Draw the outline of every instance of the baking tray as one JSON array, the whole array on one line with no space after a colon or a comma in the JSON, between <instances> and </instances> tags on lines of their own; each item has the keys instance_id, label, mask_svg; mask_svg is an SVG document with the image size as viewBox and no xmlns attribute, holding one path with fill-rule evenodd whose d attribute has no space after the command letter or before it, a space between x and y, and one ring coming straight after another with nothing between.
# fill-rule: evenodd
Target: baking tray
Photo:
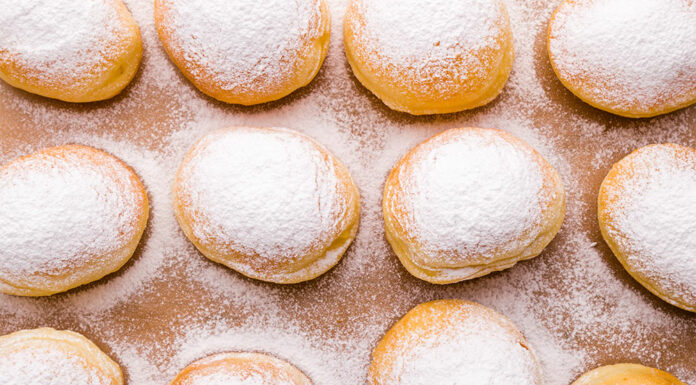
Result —
<instances>
[{"instance_id":1,"label":"baking tray","mask_svg":"<svg viewBox=\"0 0 696 385\"><path fill-rule=\"evenodd\" d=\"M129 385L166 385L187 363L213 352L236 350L263 351L289 360L309 375L316 385L364 385L371 350L391 324L417 303L440 298L462 298L488 305L513 319L527 336L542 365L547 384L566 385L584 371L602 364L636 362L670 371L689 384L696 384L696 316L664 303L645 290L625 272L601 239L596 220L596 196L600 183L612 164L634 149L650 143L671 142L696 147L696 107L652 119L633 120L617 117L589 107L566 90L553 74L545 50L546 27L551 13L561 0L507 0L515 37L516 56L513 73L501 96L486 107L456 114L418 117L391 111L355 80L346 61L341 36L346 0L330 0L332 31L330 54L313 83L278 102L252 107L229 106L206 97L185 80L163 52L153 26L151 1L125 0L144 34L145 60L131 85L113 100L88 104L70 104L43 98L0 84L0 162L46 147L68 143L82 143L105 149L130 164L145 182L151 202L151 220L134 258L122 270L94 283L49 298L23 298L0 295L0 333L42 326L78 331L93 340L123 366ZM171 207L170 187L176 167L194 140L208 131L231 125L281 126L299 130L319 140L346 163L360 189L363 209L358 237L336 269L311 282L285 286L253 281L202 257L178 229ZM447 286L432 285L411 277L401 266L384 239L380 206L383 183L390 169L413 145L445 129L462 126L493 127L508 130L536 147L560 172L567 191L567 215L561 232L539 257L486 277Z\"/></svg>"}]
</instances>

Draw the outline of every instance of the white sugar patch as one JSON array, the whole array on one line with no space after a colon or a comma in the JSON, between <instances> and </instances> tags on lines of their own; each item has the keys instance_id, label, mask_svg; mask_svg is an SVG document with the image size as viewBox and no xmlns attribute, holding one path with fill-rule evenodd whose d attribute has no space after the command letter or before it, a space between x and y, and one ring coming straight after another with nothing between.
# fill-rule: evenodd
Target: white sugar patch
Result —
<instances>
[{"instance_id":1,"label":"white sugar patch","mask_svg":"<svg viewBox=\"0 0 696 385\"><path fill-rule=\"evenodd\" d=\"M540 225L541 207L545 205L547 197L542 194L543 175L531 153L497 136L495 132L470 133L451 140L437 138L425 145L422 151L415 153L413 170L404 175L405 206L413 211L413 220L404 224L429 251L451 253L456 260L463 255L479 255L491 257L503 250L521 250L534 240L524 236L529 230ZM436 263L457 263L450 259Z\"/></svg>"},{"instance_id":2,"label":"white sugar patch","mask_svg":"<svg viewBox=\"0 0 696 385\"><path fill-rule=\"evenodd\" d=\"M340 195L338 176L332 164L325 161L323 154L312 141L288 131L273 131L238 128L232 130L215 132L203 138L192 151L195 155L180 169L179 199L190 200L190 209L202 217L192 224L192 233L206 245L227 245L232 249L278 263L286 259L290 262L319 250L317 247L331 242L330 237L347 207Z\"/></svg>"},{"instance_id":3,"label":"white sugar patch","mask_svg":"<svg viewBox=\"0 0 696 385\"><path fill-rule=\"evenodd\" d=\"M0 383L7 385L46 384L55 385L109 385L113 383L108 376L90 365L84 358L68 354L62 351L38 347L27 348L8 354L4 354L0 364Z\"/></svg>"},{"instance_id":4,"label":"white sugar patch","mask_svg":"<svg viewBox=\"0 0 696 385\"><path fill-rule=\"evenodd\" d=\"M67 0L42 0L38 1L6 0L1 3L2 9L0 13L0 62L16 61L21 68L26 68L26 75L47 84L58 85L84 81L96 67L106 65L110 62L108 51L118 45L120 35L126 31L126 26L121 24L117 11L108 1L98 0L82 0L78 2Z\"/></svg>"},{"instance_id":5,"label":"white sugar patch","mask_svg":"<svg viewBox=\"0 0 696 385\"><path fill-rule=\"evenodd\" d=\"M696 93L696 3L689 0L594 0L588 1L565 2L561 7L552 26L549 47L552 58L561 77L582 83L582 90L595 102L615 108L648 110L662 104L677 105L686 101Z\"/></svg>"},{"instance_id":6,"label":"white sugar patch","mask_svg":"<svg viewBox=\"0 0 696 385\"><path fill-rule=\"evenodd\" d=\"M508 384L533 385L539 384L541 380L534 354L524 346L505 328L492 321L490 317L484 317L471 313L467 318L457 319L438 328L428 326L424 336L408 336L396 345L396 357L387 361L390 365L385 371L383 380L387 383L396 383L404 385L421 385L455 383L464 379L471 384L504 385Z\"/></svg>"},{"instance_id":7,"label":"white sugar patch","mask_svg":"<svg viewBox=\"0 0 696 385\"><path fill-rule=\"evenodd\" d=\"M620 246L625 248L628 254L627 262L634 271L650 280L660 292L672 293L677 298L685 303L696 303L696 182L696 155L678 156L672 148L664 146L645 147L629 157L633 162L632 173L619 178L620 188L616 190L608 190L607 209L612 213L615 228L611 232Z\"/></svg>"},{"instance_id":8,"label":"white sugar patch","mask_svg":"<svg viewBox=\"0 0 696 385\"><path fill-rule=\"evenodd\" d=\"M20 287L49 288L53 285L51 276L68 276L73 283L108 268L114 263L105 257L125 247L137 233L138 229L133 222L140 216L139 207L144 204L137 190L141 185L132 179L132 173L112 157L79 147L63 147L64 150L38 153L27 158L19 159L0 170L0 231L0 269L7 284Z\"/></svg>"},{"instance_id":9,"label":"white sugar patch","mask_svg":"<svg viewBox=\"0 0 696 385\"><path fill-rule=\"evenodd\" d=\"M309 54L308 43L319 37L316 18L319 14L319 0L234 0L164 0L163 5L164 25L173 39L174 51L180 54L187 63L187 69L194 77L209 78L224 90L238 93L253 92L264 89L278 89L288 83L288 72L296 68L298 58Z\"/></svg>"},{"instance_id":10,"label":"white sugar patch","mask_svg":"<svg viewBox=\"0 0 696 385\"><path fill-rule=\"evenodd\" d=\"M463 56L462 52L475 52L481 49L493 47L502 31L499 21L503 12L502 2L486 0L470 0L453 2L444 0L425 1L421 0L383 0L381 1L361 1L358 10L364 14L365 25L357 28L365 28L366 37L375 45L375 50L381 53L387 58L404 67L413 66L419 67L427 63Z\"/></svg>"},{"instance_id":11,"label":"white sugar patch","mask_svg":"<svg viewBox=\"0 0 696 385\"><path fill-rule=\"evenodd\" d=\"M497 64L486 58L490 51L500 50L507 26L505 6L500 0L469 0L452 2L447 0L387 0L373 1L366 0L357 2L356 11L360 16L353 19L352 29L357 39L356 50L364 50L362 56L375 57L374 64L387 73L398 71L407 71L417 77L422 84L440 91L452 88L468 79L487 78L492 67Z\"/></svg>"}]
</instances>

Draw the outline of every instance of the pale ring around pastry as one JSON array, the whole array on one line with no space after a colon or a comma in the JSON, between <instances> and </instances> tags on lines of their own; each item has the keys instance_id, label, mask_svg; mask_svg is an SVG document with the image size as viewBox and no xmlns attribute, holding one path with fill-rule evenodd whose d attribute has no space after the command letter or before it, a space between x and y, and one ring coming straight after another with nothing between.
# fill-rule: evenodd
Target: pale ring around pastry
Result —
<instances>
[{"instance_id":1,"label":"pale ring around pastry","mask_svg":"<svg viewBox=\"0 0 696 385\"><path fill-rule=\"evenodd\" d=\"M123 385L124 381L122 372L118 364L111 359L92 342L80 334L70 331L58 331L51 328L40 328L31 330L23 330L0 337L0 383L15 385L61 384L90 385Z\"/></svg>"},{"instance_id":2,"label":"pale ring around pastry","mask_svg":"<svg viewBox=\"0 0 696 385\"><path fill-rule=\"evenodd\" d=\"M651 292L663 300L673 305L692 312L696 311L696 150L675 144L658 144L643 147L626 156L614 165L603 181L598 194L598 220L602 235L616 257L630 275Z\"/></svg>"},{"instance_id":3,"label":"pale ring around pastry","mask_svg":"<svg viewBox=\"0 0 696 385\"><path fill-rule=\"evenodd\" d=\"M696 8L692 0L564 0L553 14L548 28L547 45L550 62L558 78L564 86L583 101L599 109L618 115L631 118L646 118L668 113L688 106L696 102Z\"/></svg>"},{"instance_id":4,"label":"pale ring around pastry","mask_svg":"<svg viewBox=\"0 0 696 385\"><path fill-rule=\"evenodd\" d=\"M669 373L656 369L637 364L617 364L600 367L587 372L575 381L572 385L686 385L673 375Z\"/></svg>"},{"instance_id":5,"label":"pale ring around pastry","mask_svg":"<svg viewBox=\"0 0 696 385\"><path fill-rule=\"evenodd\" d=\"M514 57L513 39L508 13L504 2L500 0L481 1L477 0L351 0L344 21L344 41L347 59L357 79L391 109L416 115L450 113L475 108L491 102L502 90L511 71Z\"/></svg>"},{"instance_id":6,"label":"pale ring around pastry","mask_svg":"<svg viewBox=\"0 0 696 385\"><path fill-rule=\"evenodd\" d=\"M310 83L320 69L328 51L331 22L329 10L325 0L155 0L155 23L161 42L172 60L188 80L204 93L218 100L232 104L253 105L277 100Z\"/></svg>"},{"instance_id":7,"label":"pale ring around pastry","mask_svg":"<svg viewBox=\"0 0 696 385\"><path fill-rule=\"evenodd\" d=\"M383 198L383 213L386 237L403 266L414 276L432 283L445 284L471 279L508 268L520 261L536 257L549 244L561 227L565 212L565 193L559 174L538 152L521 140L502 130L474 128L458 128L445 131L425 141L414 148L394 167L385 184Z\"/></svg>"},{"instance_id":8,"label":"pale ring around pastry","mask_svg":"<svg viewBox=\"0 0 696 385\"><path fill-rule=\"evenodd\" d=\"M49 1L35 0L3 2L0 14L0 78L10 85L32 93L69 102L90 102L108 99L118 94L131 82L139 67L142 55L142 42L139 29L131 14L121 0L53 0Z\"/></svg>"},{"instance_id":9,"label":"pale ring around pastry","mask_svg":"<svg viewBox=\"0 0 696 385\"><path fill-rule=\"evenodd\" d=\"M45 149L16 159L0 167L0 275L0 292L23 296L45 296L65 291L97 280L120 269L132 256L146 227L149 211L147 194L142 183L133 170L120 160L105 152L91 147L78 145L65 145Z\"/></svg>"},{"instance_id":10,"label":"pale ring around pastry","mask_svg":"<svg viewBox=\"0 0 696 385\"><path fill-rule=\"evenodd\" d=\"M169 385L204 385L215 384L238 385L312 385L311 380L296 367L285 361L265 354L240 352L232 353L218 353L193 362L181 371Z\"/></svg>"},{"instance_id":11,"label":"pale ring around pastry","mask_svg":"<svg viewBox=\"0 0 696 385\"><path fill-rule=\"evenodd\" d=\"M451 299L423 303L413 308L387 332L374 349L368 375L368 385L456 384L465 379L467 384L509 385L542 385L541 369L524 336L510 319L484 306L471 302Z\"/></svg>"},{"instance_id":12,"label":"pale ring around pastry","mask_svg":"<svg viewBox=\"0 0 696 385\"><path fill-rule=\"evenodd\" d=\"M286 129L268 128L233 127L214 131L201 138L186 155L176 175L173 190L175 214L184 233L204 256L252 278L270 282L287 284L310 280L324 273L337 264L356 235L359 219L360 207L358 190L346 167L324 147L305 135Z\"/></svg>"}]
</instances>

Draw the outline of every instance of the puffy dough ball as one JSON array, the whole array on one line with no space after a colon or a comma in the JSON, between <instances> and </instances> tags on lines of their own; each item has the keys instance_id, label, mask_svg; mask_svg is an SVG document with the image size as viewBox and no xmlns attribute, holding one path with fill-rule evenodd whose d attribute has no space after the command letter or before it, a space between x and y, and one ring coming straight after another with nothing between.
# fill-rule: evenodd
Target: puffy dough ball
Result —
<instances>
[{"instance_id":1,"label":"puffy dough ball","mask_svg":"<svg viewBox=\"0 0 696 385\"><path fill-rule=\"evenodd\" d=\"M32 93L69 102L89 102L107 99L119 94L131 81L137 72L142 56L142 43L139 29L132 16L121 0L25 0L3 2L0 14L0 78L11 85Z\"/></svg>"},{"instance_id":2,"label":"puffy dough ball","mask_svg":"<svg viewBox=\"0 0 696 385\"><path fill-rule=\"evenodd\" d=\"M45 384L68 385L124 385L123 376L119 365L110 358L92 342L80 334L69 331L59 331L49 328L40 328L32 330L24 330L0 337L0 383L14 385L34 385Z\"/></svg>"},{"instance_id":3,"label":"puffy dough ball","mask_svg":"<svg viewBox=\"0 0 696 385\"><path fill-rule=\"evenodd\" d=\"M214 384L237 385L311 385L312 383L300 370L287 362L268 355L256 353L220 353L196 361L188 366L179 373L170 385L205 385Z\"/></svg>"},{"instance_id":4,"label":"puffy dough ball","mask_svg":"<svg viewBox=\"0 0 696 385\"><path fill-rule=\"evenodd\" d=\"M401 385L460 384L465 379L465 384L510 385L541 385L542 377L538 363L525 338L511 320L488 308L475 303L458 300L442 300L420 304L411 310L389 330L376 347L373 353L367 381L369 385Z\"/></svg>"},{"instance_id":5,"label":"puffy dough ball","mask_svg":"<svg viewBox=\"0 0 696 385\"><path fill-rule=\"evenodd\" d=\"M47 149L13 160L0 168L0 235L0 292L24 296L46 296L95 281L121 268L132 257L146 226L149 211L146 191L136 174L120 160L100 150L85 146L67 145Z\"/></svg>"},{"instance_id":6,"label":"puffy dough ball","mask_svg":"<svg viewBox=\"0 0 696 385\"><path fill-rule=\"evenodd\" d=\"M501 130L473 128L449 129L427 140L414 148L392 170L385 184L383 200L383 214L387 239L404 266L414 276L432 283L443 284L474 278L511 267L517 262L537 256L554 237L561 227L565 212L565 195L560 177L553 167L536 151L523 141Z\"/></svg>"},{"instance_id":7,"label":"puffy dough ball","mask_svg":"<svg viewBox=\"0 0 696 385\"><path fill-rule=\"evenodd\" d=\"M358 191L346 167L323 147L309 137L286 129L235 127L210 132L197 142L183 160L174 183L174 210L184 233L205 256L252 278L277 283L294 283L313 279L337 264L356 235L359 218L359 196Z\"/></svg>"},{"instance_id":8,"label":"puffy dough ball","mask_svg":"<svg viewBox=\"0 0 696 385\"><path fill-rule=\"evenodd\" d=\"M584 374L571 385L686 385L674 376L666 372L636 364L618 364L599 367Z\"/></svg>"},{"instance_id":9,"label":"puffy dough ball","mask_svg":"<svg viewBox=\"0 0 696 385\"><path fill-rule=\"evenodd\" d=\"M357 79L392 109L418 115L456 112L484 105L496 98L506 83L513 64L513 39L508 15L504 2L499 0L351 0L344 22L344 41L348 60Z\"/></svg>"},{"instance_id":10,"label":"puffy dough ball","mask_svg":"<svg viewBox=\"0 0 696 385\"><path fill-rule=\"evenodd\" d=\"M198 89L215 99L232 104L252 105L277 100L310 83L318 72L328 51L330 31L330 15L325 0L155 0L155 22L161 41L173 62Z\"/></svg>"},{"instance_id":11,"label":"puffy dough ball","mask_svg":"<svg viewBox=\"0 0 696 385\"><path fill-rule=\"evenodd\" d=\"M696 312L696 247L696 150L674 144L648 145L635 151L616 163L605 178L600 188L598 199L598 220L603 237L617 258L628 272L647 289L668 303L689 311Z\"/></svg>"},{"instance_id":12,"label":"puffy dough ball","mask_svg":"<svg viewBox=\"0 0 696 385\"><path fill-rule=\"evenodd\" d=\"M585 102L604 111L630 118L651 117L683 108L696 102L696 4L691 0L564 0L553 15L548 30L548 51L551 63L556 74L565 87Z\"/></svg>"}]
</instances>

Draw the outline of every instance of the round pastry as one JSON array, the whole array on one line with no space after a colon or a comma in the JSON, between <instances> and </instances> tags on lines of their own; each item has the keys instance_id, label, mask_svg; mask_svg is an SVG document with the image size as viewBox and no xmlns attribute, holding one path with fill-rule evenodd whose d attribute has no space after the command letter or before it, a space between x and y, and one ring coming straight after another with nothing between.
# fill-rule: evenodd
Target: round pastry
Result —
<instances>
[{"instance_id":1,"label":"round pastry","mask_svg":"<svg viewBox=\"0 0 696 385\"><path fill-rule=\"evenodd\" d=\"M649 145L633 152L614 165L601 185L598 200L598 220L603 237L624 268L640 283L650 291L667 302L686 310L696 312L696 217L696 150L674 144Z\"/></svg>"},{"instance_id":2,"label":"round pastry","mask_svg":"<svg viewBox=\"0 0 696 385\"><path fill-rule=\"evenodd\" d=\"M513 64L513 40L507 10L502 0L351 0L344 22L344 41L348 60L357 79L392 109L418 115L456 112L484 105L496 98L506 83Z\"/></svg>"},{"instance_id":3,"label":"round pastry","mask_svg":"<svg viewBox=\"0 0 696 385\"><path fill-rule=\"evenodd\" d=\"M385 184L383 200L383 212L387 240L406 269L415 276L432 283L445 284L474 278L511 267L519 261L536 257L554 237L561 227L565 212L565 199L564 190L558 173L539 153L521 140L501 130L473 128L449 129L425 141L410 151L391 172Z\"/></svg>"},{"instance_id":4,"label":"round pastry","mask_svg":"<svg viewBox=\"0 0 696 385\"><path fill-rule=\"evenodd\" d=\"M246 105L252 105L277 100L310 83L318 72L328 51L330 31L330 15L325 0L155 0L155 22L160 39L173 62L194 85L204 93L223 102Z\"/></svg>"},{"instance_id":5,"label":"round pastry","mask_svg":"<svg viewBox=\"0 0 696 385\"><path fill-rule=\"evenodd\" d=\"M24 330L0 337L0 383L12 385L37 385L41 384L62 385L122 385L124 381L120 367L92 342L80 334L69 331L59 331L49 328L41 328L32 330Z\"/></svg>"},{"instance_id":6,"label":"round pastry","mask_svg":"<svg viewBox=\"0 0 696 385\"><path fill-rule=\"evenodd\" d=\"M597 368L586 373L571 385L686 385L669 373L656 369L636 364L619 364L615 365L610 365Z\"/></svg>"},{"instance_id":7,"label":"round pastry","mask_svg":"<svg viewBox=\"0 0 696 385\"><path fill-rule=\"evenodd\" d=\"M176 176L173 190L175 214L185 234L206 257L229 267L251 278L278 283L294 283L313 279L336 265L354 238L357 231L360 210L358 190L345 166L322 146L306 136L286 129L236 127L213 131L199 140L185 157Z\"/></svg>"},{"instance_id":8,"label":"round pastry","mask_svg":"<svg viewBox=\"0 0 696 385\"><path fill-rule=\"evenodd\" d=\"M148 216L148 199L142 183L133 171L120 160L102 151L87 146L67 145L46 149L14 160L0 168L0 282L0 292L24 296L44 296L64 291L99 279L121 268L133 254L145 228Z\"/></svg>"},{"instance_id":9,"label":"round pastry","mask_svg":"<svg viewBox=\"0 0 696 385\"><path fill-rule=\"evenodd\" d=\"M182 370L169 385L205 385L214 384L237 385L311 385L312 383L299 369L284 361L264 354L252 353L219 353L194 362Z\"/></svg>"},{"instance_id":10,"label":"round pastry","mask_svg":"<svg viewBox=\"0 0 696 385\"><path fill-rule=\"evenodd\" d=\"M375 348L368 374L368 385L412 385L449 384L526 385L540 385L542 381L541 372L535 356L528 346L526 339L511 320L488 308L475 303L458 300L440 300L421 304L411 310L389 330Z\"/></svg>"},{"instance_id":11,"label":"round pastry","mask_svg":"<svg viewBox=\"0 0 696 385\"><path fill-rule=\"evenodd\" d=\"M22 1L1 1L2 11L0 15L0 78L13 86L35 94L70 102L91 102L110 98L121 92L135 76L142 56L142 43L139 29L131 15L121 0L22 0Z\"/></svg>"},{"instance_id":12,"label":"round pastry","mask_svg":"<svg viewBox=\"0 0 696 385\"><path fill-rule=\"evenodd\" d=\"M564 0L552 16L548 31L548 51L551 63L556 74L565 87L582 100L595 107L621 116L634 118L649 117L667 113L687 106L696 102L696 3L692 0Z\"/></svg>"}]
</instances>

